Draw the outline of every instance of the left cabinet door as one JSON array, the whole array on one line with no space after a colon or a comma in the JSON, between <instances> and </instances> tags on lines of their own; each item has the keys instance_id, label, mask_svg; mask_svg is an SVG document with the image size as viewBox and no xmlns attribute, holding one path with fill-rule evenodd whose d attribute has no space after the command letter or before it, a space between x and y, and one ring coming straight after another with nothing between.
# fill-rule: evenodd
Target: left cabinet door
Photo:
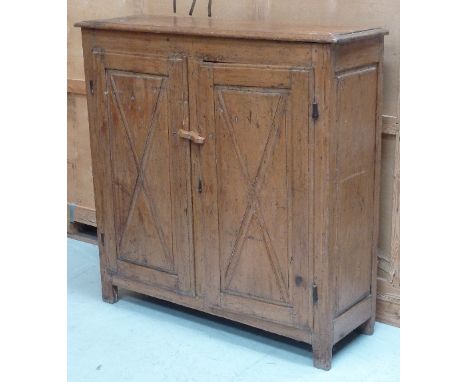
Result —
<instances>
[{"instance_id":1,"label":"left cabinet door","mask_svg":"<svg viewBox=\"0 0 468 382\"><path fill-rule=\"evenodd\" d=\"M190 147L188 141L179 139L177 133L179 129L188 129L188 119L186 59L182 57L143 56L113 53L97 50L92 53L93 69L89 85L95 118L94 129L101 129L100 134L91 134L94 138L95 152L105 151L104 163L99 164L103 169L94 173L104 178L95 183L96 192L102 196L104 222L103 232L111 230L112 240L106 240L105 254L108 268L113 276L188 295L194 294L192 230L192 212L190 192ZM102 154L95 153L93 160L103 158Z\"/></svg>"}]
</instances>

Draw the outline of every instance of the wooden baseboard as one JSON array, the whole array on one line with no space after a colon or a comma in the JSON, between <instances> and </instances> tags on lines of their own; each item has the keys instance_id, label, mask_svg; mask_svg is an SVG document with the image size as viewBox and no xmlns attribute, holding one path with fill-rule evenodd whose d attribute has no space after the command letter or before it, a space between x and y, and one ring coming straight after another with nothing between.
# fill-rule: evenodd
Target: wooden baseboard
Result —
<instances>
[{"instance_id":1,"label":"wooden baseboard","mask_svg":"<svg viewBox=\"0 0 468 382\"><path fill-rule=\"evenodd\" d=\"M400 290L394 286L387 280L378 277L377 294L376 319L381 322L395 326L400 327Z\"/></svg>"},{"instance_id":2,"label":"wooden baseboard","mask_svg":"<svg viewBox=\"0 0 468 382\"><path fill-rule=\"evenodd\" d=\"M86 90L85 81L80 79L68 79L67 82L67 92L75 94L86 95Z\"/></svg>"},{"instance_id":3,"label":"wooden baseboard","mask_svg":"<svg viewBox=\"0 0 468 382\"><path fill-rule=\"evenodd\" d=\"M400 327L400 306L398 301L398 303L378 298L377 303L376 310L377 308L376 320L383 323L398 327Z\"/></svg>"},{"instance_id":4,"label":"wooden baseboard","mask_svg":"<svg viewBox=\"0 0 468 382\"><path fill-rule=\"evenodd\" d=\"M68 221L71 223L77 222L91 226L96 227L96 214L94 209L74 204L75 203L68 203Z\"/></svg>"},{"instance_id":5,"label":"wooden baseboard","mask_svg":"<svg viewBox=\"0 0 468 382\"><path fill-rule=\"evenodd\" d=\"M91 243L97 244L96 225L96 215L94 209L76 205L72 203L67 203L67 236L74 239Z\"/></svg>"}]
</instances>

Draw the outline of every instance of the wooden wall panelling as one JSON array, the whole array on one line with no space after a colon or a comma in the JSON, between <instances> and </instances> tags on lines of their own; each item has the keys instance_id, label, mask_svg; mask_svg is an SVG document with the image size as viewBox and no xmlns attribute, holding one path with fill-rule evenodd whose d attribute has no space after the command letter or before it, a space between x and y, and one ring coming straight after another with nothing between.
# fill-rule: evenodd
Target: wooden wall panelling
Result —
<instances>
[{"instance_id":1,"label":"wooden wall panelling","mask_svg":"<svg viewBox=\"0 0 468 382\"><path fill-rule=\"evenodd\" d=\"M68 218L69 222L77 222L89 225L96 226L95 208L92 177L91 160L86 99L85 95L69 93L67 95L67 122L68 128L67 141L67 186Z\"/></svg>"},{"instance_id":2,"label":"wooden wall panelling","mask_svg":"<svg viewBox=\"0 0 468 382\"><path fill-rule=\"evenodd\" d=\"M86 90L85 81L80 79L69 79L67 82L67 93L71 93L77 95L86 95Z\"/></svg>"},{"instance_id":3,"label":"wooden wall panelling","mask_svg":"<svg viewBox=\"0 0 468 382\"><path fill-rule=\"evenodd\" d=\"M379 245L378 258L379 258L378 277L378 285L377 316L378 320L384 322L399 326L400 317L399 313L400 299L400 272L399 268L400 258L399 221L399 208L400 166L399 162L400 138L399 130L397 130L396 135L390 134L383 134L382 169L381 189L382 191L380 207L381 211Z\"/></svg>"}]
</instances>

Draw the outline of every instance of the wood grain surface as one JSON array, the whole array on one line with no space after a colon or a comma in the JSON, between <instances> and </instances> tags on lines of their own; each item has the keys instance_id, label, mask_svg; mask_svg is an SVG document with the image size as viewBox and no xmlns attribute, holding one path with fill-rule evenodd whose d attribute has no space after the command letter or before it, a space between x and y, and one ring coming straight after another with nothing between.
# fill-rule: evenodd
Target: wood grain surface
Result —
<instances>
[{"instance_id":1,"label":"wood grain surface","mask_svg":"<svg viewBox=\"0 0 468 382\"><path fill-rule=\"evenodd\" d=\"M242 21L237 20L233 21L191 17L168 16L137 15L110 19L83 21L78 22L74 26L83 28L164 34L212 37L219 37L249 39L259 39L279 41L294 41L328 43L345 43L351 41L370 38L389 33L385 29L371 26L363 28L315 25L310 24L270 22Z\"/></svg>"},{"instance_id":2,"label":"wood grain surface","mask_svg":"<svg viewBox=\"0 0 468 382\"><path fill-rule=\"evenodd\" d=\"M241 0L234 2L218 0L213 3L213 19L226 20L266 20L270 23L331 26L335 25L350 26L357 29L372 25L380 25L391 32L385 39L382 118L383 124L380 215L378 248L379 260L378 300L377 311L379 320L399 326L399 108L399 2L362 0L344 1L293 0L286 2L275 0ZM172 2L144 2L140 0L127 0L117 3L106 0L97 0L91 3L78 1L68 2L68 123L69 134L68 155L68 202L74 212L74 218L87 224L95 225L94 202L89 148L87 115L87 106L84 100L85 88L80 29L72 26L80 20L115 17L140 14L172 15ZM192 0L178 0L177 15L186 17ZM206 4L200 2L195 9L194 16L206 18ZM197 266L196 273L201 272L202 266ZM191 111L190 118L195 118L195 111ZM191 155L197 155L193 150Z\"/></svg>"},{"instance_id":3,"label":"wood grain surface","mask_svg":"<svg viewBox=\"0 0 468 382\"><path fill-rule=\"evenodd\" d=\"M97 28L91 23L83 23L82 28L99 245L103 301L111 303L118 301L118 286L139 291L311 343L315 367L330 370L333 345L356 328L372 335L376 314L376 274L382 92L381 88L383 34L346 44L272 41L218 37L175 33L141 33L138 26L126 30Z\"/></svg>"}]
</instances>

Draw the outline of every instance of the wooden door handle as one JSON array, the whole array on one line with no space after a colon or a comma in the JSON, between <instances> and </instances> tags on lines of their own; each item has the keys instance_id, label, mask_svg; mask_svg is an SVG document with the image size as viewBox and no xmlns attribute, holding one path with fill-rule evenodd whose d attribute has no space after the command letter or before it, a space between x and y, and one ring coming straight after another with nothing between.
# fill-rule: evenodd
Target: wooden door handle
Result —
<instances>
[{"instance_id":1,"label":"wooden door handle","mask_svg":"<svg viewBox=\"0 0 468 382\"><path fill-rule=\"evenodd\" d=\"M199 134L193 131L189 131L181 129L178 132L178 136L181 138L187 139L197 144L203 144L205 140L205 137L200 136Z\"/></svg>"}]
</instances>

